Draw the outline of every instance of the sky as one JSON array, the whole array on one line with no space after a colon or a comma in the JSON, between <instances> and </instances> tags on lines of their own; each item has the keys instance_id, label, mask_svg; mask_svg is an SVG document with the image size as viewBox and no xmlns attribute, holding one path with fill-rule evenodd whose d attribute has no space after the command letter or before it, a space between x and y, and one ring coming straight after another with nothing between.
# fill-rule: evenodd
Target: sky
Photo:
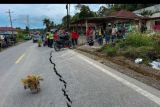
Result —
<instances>
[{"instance_id":1,"label":"sky","mask_svg":"<svg viewBox=\"0 0 160 107\"><path fill-rule=\"evenodd\" d=\"M0 4L0 26L3 27L1 26L7 27L5 26L10 26L9 13L7 13L9 10L9 8L11 12L11 16L13 23L13 27L18 27L25 28L27 24L27 15L29 16L29 20L30 28L44 28L43 21L41 21L45 18L49 18L52 21L57 24L60 24L63 16L67 15L66 4ZM106 4L84 4L89 6L90 10L94 11L98 11L99 7ZM75 9L75 5L77 4L71 4L70 11L70 15L72 16L78 11Z\"/></svg>"}]
</instances>

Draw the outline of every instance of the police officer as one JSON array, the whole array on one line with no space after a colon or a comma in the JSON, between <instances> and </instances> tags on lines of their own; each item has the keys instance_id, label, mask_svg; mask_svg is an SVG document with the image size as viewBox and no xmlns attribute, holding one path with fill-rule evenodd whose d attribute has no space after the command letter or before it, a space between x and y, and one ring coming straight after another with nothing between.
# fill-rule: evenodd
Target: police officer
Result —
<instances>
[{"instance_id":1,"label":"police officer","mask_svg":"<svg viewBox=\"0 0 160 107\"><path fill-rule=\"evenodd\" d=\"M52 48L53 42L53 34L51 33L49 33L49 47Z\"/></svg>"},{"instance_id":2,"label":"police officer","mask_svg":"<svg viewBox=\"0 0 160 107\"><path fill-rule=\"evenodd\" d=\"M49 32L47 32L46 34L47 44L49 48Z\"/></svg>"}]
</instances>

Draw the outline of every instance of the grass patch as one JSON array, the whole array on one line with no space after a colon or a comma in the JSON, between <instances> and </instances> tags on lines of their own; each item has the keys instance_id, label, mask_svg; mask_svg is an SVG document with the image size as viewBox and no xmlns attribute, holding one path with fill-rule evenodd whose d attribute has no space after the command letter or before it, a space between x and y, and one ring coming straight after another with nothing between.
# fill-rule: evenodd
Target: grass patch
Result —
<instances>
[{"instance_id":1,"label":"grass patch","mask_svg":"<svg viewBox=\"0 0 160 107\"><path fill-rule=\"evenodd\" d=\"M105 46L107 47L102 47L104 48L103 51L105 53L109 56L115 56L117 53L117 51L115 47L109 46Z\"/></svg>"},{"instance_id":2,"label":"grass patch","mask_svg":"<svg viewBox=\"0 0 160 107\"><path fill-rule=\"evenodd\" d=\"M147 34L143 34L139 32L131 32L127 37L125 40L117 40L115 44L110 44L106 46L104 46L100 49L97 51L105 53L109 56L113 57L114 56L120 56L118 55L124 56L130 59L135 60L137 58L142 58L144 64L148 65L149 62L153 60L160 59L160 35L156 35L148 36Z\"/></svg>"}]
</instances>

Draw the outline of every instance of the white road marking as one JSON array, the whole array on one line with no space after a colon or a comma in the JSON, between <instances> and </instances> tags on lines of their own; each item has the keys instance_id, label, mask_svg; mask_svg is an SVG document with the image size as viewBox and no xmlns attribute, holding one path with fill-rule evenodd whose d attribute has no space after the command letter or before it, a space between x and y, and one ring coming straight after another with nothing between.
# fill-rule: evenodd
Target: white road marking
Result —
<instances>
[{"instance_id":1,"label":"white road marking","mask_svg":"<svg viewBox=\"0 0 160 107\"><path fill-rule=\"evenodd\" d=\"M98 65L97 65L89 60L85 58L85 57L78 53L74 52L75 53L76 53L78 57L79 57L93 66L104 72L115 79L127 86L134 90L142 95L146 97L157 104L160 105L160 98L143 89L134 84L129 82L126 80L107 70Z\"/></svg>"},{"instance_id":2,"label":"white road marking","mask_svg":"<svg viewBox=\"0 0 160 107\"><path fill-rule=\"evenodd\" d=\"M17 64L22 60L25 55L25 53L23 54L19 57L15 63Z\"/></svg>"}]
</instances>

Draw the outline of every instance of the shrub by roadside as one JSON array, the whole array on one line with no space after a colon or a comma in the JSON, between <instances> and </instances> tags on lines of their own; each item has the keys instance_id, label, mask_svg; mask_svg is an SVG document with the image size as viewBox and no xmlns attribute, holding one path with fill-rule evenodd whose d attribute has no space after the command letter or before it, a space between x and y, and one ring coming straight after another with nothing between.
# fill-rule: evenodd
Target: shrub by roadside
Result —
<instances>
[{"instance_id":1,"label":"shrub by roadside","mask_svg":"<svg viewBox=\"0 0 160 107\"><path fill-rule=\"evenodd\" d=\"M153 60L160 59L160 35L158 35L148 36L147 34L143 34L139 32L131 32L125 40L117 40L115 44L110 43L109 45L106 45L101 48L102 49L97 50L97 51L105 53L108 56L112 56L110 57L117 56L123 56L132 60L135 60L137 58L142 58L144 64L149 65L148 63Z\"/></svg>"}]
</instances>

